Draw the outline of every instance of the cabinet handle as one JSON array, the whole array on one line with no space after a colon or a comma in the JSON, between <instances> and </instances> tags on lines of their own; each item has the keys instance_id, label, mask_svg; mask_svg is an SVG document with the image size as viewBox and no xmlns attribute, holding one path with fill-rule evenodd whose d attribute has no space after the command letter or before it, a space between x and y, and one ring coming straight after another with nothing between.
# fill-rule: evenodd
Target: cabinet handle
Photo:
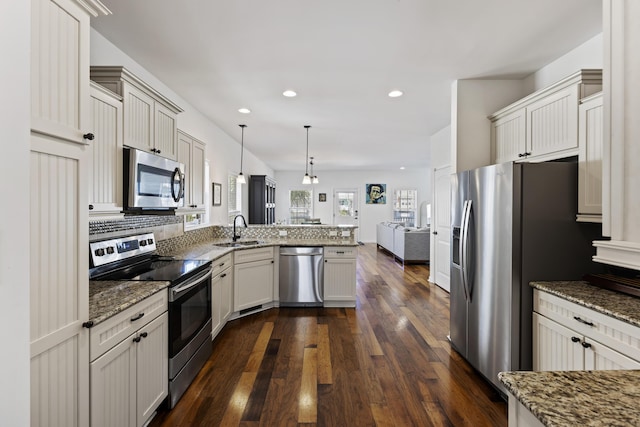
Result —
<instances>
[{"instance_id":1,"label":"cabinet handle","mask_svg":"<svg viewBox=\"0 0 640 427\"><path fill-rule=\"evenodd\" d=\"M573 318L579 322L592 327L595 325L591 322L584 320L577 316L573 316L575 317Z\"/></svg>"},{"instance_id":2,"label":"cabinet handle","mask_svg":"<svg viewBox=\"0 0 640 427\"><path fill-rule=\"evenodd\" d=\"M83 135L83 139L90 140L94 140L95 137L93 133L87 133Z\"/></svg>"},{"instance_id":3,"label":"cabinet handle","mask_svg":"<svg viewBox=\"0 0 640 427\"><path fill-rule=\"evenodd\" d=\"M226 275L228 274L224 273L219 276L222 278L226 277Z\"/></svg>"},{"instance_id":4,"label":"cabinet handle","mask_svg":"<svg viewBox=\"0 0 640 427\"><path fill-rule=\"evenodd\" d=\"M89 205L89 210L93 210L94 209L94 205L92 204Z\"/></svg>"},{"instance_id":5,"label":"cabinet handle","mask_svg":"<svg viewBox=\"0 0 640 427\"><path fill-rule=\"evenodd\" d=\"M157 154L161 154L161 150L158 149L156 150Z\"/></svg>"},{"instance_id":6,"label":"cabinet handle","mask_svg":"<svg viewBox=\"0 0 640 427\"><path fill-rule=\"evenodd\" d=\"M140 336L136 336L138 337L133 338L133 342L138 343L141 341L141 337Z\"/></svg>"},{"instance_id":7,"label":"cabinet handle","mask_svg":"<svg viewBox=\"0 0 640 427\"><path fill-rule=\"evenodd\" d=\"M89 321L85 322L81 325L85 328L89 328L93 327L94 323L93 321Z\"/></svg>"},{"instance_id":8,"label":"cabinet handle","mask_svg":"<svg viewBox=\"0 0 640 427\"><path fill-rule=\"evenodd\" d=\"M219 266L221 267L225 265L224 261L223 263L220 263Z\"/></svg>"},{"instance_id":9,"label":"cabinet handle","mask_svg":"<svg viewBox=\"0 0 640 427\"><path fill-rule=\"evenodd\" d=\"M271 263L274 264L274 261L272 259Z\"/></svg>"},{"instance_id":10,"label":"cabinet handle","mask_svg":"<svg viewBox=\"0 0 640 427\"><path fill-rule=\"evenodd\" d=\"M140 335L141 338L146 338L148 335L148 333L146 332L142 332Z\"/></svg>"},{"instance_id":11,"label":"cabinet handle","mask_svg":"<svg viewBox=\"0 0 640 427\"><path fill-rule=\"evenodd\" d=\"M526 156L526 153L519 153L518 156L519 157L521 158Z\"/></svg>"},{"instance_id":12,"label":"cabinet handle","mask_svg":"<svg viewBox=\"0 0 640 427\"><path fill-rule=\"evenodd\" d=\"M136 321L140 319L144 316L144 312L139 313L137 316L136 316L130 319L131 322Z\"/></svg>"},{"instance_id":13,"label":"cabinet handle","mask_svg":"<svg viewBox=\"0 0 640 427\"><path fill-rule=\"evenodd\" d=\"M571 337L571 341L575 343L580 342L580 338L576 337Z\"/></svg>"},{"instance_id":14,"label":"cabinet handle","mask_svg":"<svg viewBox=\"0 0 640 427\"><path fill-rule=\"evenodd\" d=\"M432 233L433 235L437 235L439 233L437 231L433 231Z\"/></svg>"},{"instance_id":15,"label":"cabinet handle","mask_svg":"<svg viewBox=\"0 0 640 427\"><path fill-rule=\"evenodd\" d=\"M533 153L529 152L525 152L525 154L524 152L525 156L529 156Z\"/></svg>"},{"instance_id":16,"label":"cabinet handle","mask_svg":"<svg viewBox=\"0 0 640 427\"><path fill-rule=\"evenodd\" d=\"M591 348L592 346L591 344L586 342L582 342L582 346L586 349Z\"/></svg>"},{"instance_id":17,"label":"cabinet handle","mask_svg":"<svg viewBox=\"0 0 640 427\"><path fill-rule=\"evenodd\" d=\"M325 259L324 262L327 263L329 261Z\"/></svg>"}]
</instances>

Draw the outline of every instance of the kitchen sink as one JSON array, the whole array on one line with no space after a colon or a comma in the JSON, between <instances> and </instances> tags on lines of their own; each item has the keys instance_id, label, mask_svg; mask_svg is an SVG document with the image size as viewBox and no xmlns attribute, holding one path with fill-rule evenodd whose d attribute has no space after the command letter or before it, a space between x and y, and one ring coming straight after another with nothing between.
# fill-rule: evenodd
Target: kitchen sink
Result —
<instances>
[{"instance_id":1,"label":"kitchen sink","mask_svg":"<svg viewBox=\"0 0 640 427\"><path fill-rule=\"evenodd\" d=\"M254 246L262 243L261 241L255 240L247 240L243 241L229 242L215 243L214 246L221 247L239 247Z\"/></svg>"}]
</instances>

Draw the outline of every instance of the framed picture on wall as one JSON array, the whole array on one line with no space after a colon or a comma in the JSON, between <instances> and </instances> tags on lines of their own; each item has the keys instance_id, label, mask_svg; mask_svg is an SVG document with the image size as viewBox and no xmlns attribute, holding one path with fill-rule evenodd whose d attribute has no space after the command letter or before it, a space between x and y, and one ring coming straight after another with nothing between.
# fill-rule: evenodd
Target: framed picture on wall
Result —
<instances>
[{"instance_id":1,"label":"framed picture on wall","mask_svg":"<svg viewBox=\"0 0 640 427\"><path fill-rule=\"evenodd\" d=\"M373 183L369 184L365 184L366 188L366 204L386 204L386 184Z\"/></svg>"},{"instance_id":2,"label":"framed picture on wall","mask_svg":"<svg viewBox=\"0 0 640 427\"><path fill-rule=\"evenodd\" d=\"M327 199L326 194L327 193L319 193L319 202L326 202Z\"/></svg>"},{"instance_id":3,"label":"framed picture on wall","mask_svg":"<svg viewBox=\"0 0 640 427\"><path fill-rule=\"evenodd\" d=\"M214 181L213 185L213 189L212 193L213 197L212 198L212 202L213 206L220 206L221 204L222 185L219 183L215 183Z\"/></svg>"}]
</instances>

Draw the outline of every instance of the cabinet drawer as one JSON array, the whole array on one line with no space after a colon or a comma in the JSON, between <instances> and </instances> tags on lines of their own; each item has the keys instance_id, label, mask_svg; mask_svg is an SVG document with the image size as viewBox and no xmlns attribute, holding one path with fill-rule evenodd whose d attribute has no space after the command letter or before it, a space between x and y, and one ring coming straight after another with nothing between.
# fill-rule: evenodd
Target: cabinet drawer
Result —
<instances>
[{"instance_id":1,"label":"cabinet drawer","mask_svg":"<svg viewBox=\"0 0 640 427\"><path fill-rule=\"evenodd\" d=\"M150 322L168 309L168 294L166 289L164 289L95 326L90 331L90 361L94 360L116 345L135 331Z\"/></svg>"},{"instance_id":2,"label":"cabinet drawer","mask_svg":"<svg viewBox=\"0 0 640 427\"><path fill-rule=\"evenodd\" d=\"M324 248L324 258L356 258L358 249L357 247L345 246L330 246Z\"/></svg>"},{"instance_id":3,"label":"cabinet drawer","mask_svg":"<svg viewBox=\"0 0 640 427\"><path fill-rule=\"evenodd\" d=\"M222 257L217 259L212 262L212 276L215 276L222 271L229 267L233 265L232 258L232 254L230 253Z\"/></svg>"},{"instance_id":4,"label":"cabinet drawer","mask_svg":"<svg viewBox=\"0 0 640 427\"><path fill-rule=\"evenodd\" d=\"M258 248L238 250L234 252L234 263L236 264L256 261L260 260L273 259L273 247L269 246L269 247Z\"/></svg>"},{"instance_id":5,"label":"cabinet drawer","mask_svg":"<svg viewBox=\"0 0 640 427\"><path fill-rule=\"evenodd\" d=\"M640 361L640 328L620 320L614 318L540 290L534 288L534 311L567 327L587 337L598 341L635 360Z\"/></svg>"}]
</instances>

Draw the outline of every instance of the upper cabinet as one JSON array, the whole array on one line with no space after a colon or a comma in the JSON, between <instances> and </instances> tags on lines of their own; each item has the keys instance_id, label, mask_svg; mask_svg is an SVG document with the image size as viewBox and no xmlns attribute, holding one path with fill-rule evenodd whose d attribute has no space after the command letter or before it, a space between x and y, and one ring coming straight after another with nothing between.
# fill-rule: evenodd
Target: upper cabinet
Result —
<instances>
[{"instance_id":1,"label":"upper cabinet","mask_svg":"<svg viewBox=\"0 0 640 427\"><path fill-rule=\"evenodd\" d=\"M603 235L610 236L611 240L593 242L597 249L595 260L607 264L640 270L640 222L637 217L640 210L640 176L636 162L640 157L640 105L637 95L640 91L640 54L637 47L640 43L640 27L634 24L640 20L640 2L633 0L604 0L603 5L604 72L603 77L603 126L604 130L603 169Z\"/></svg>"},{"instance_id":2,"label":"upper cabinet","mask_svg":"<svg viewBox=\"0 0 640 427\"><path fill-rule=\"evenodd\" d=\"M275 211L276 181L265 175L251 175L249 182L249 224L275 224Z\"/></svg>"},{"instance_id":3,"label":"upper cabinet","mask_svg":"<svg viewBox=\"0 0 640 427\"><path fill-rule=\"evenodd\" d=\"M581 70L547 88L536 92L510 105L491 115L492 157L494 163L514 161L546 161L571 156L578 155L578 111L580 99L602 89L602 70Z\"/></svg>"},{"instance_id":4,"label":"upper cabinet","mask_svg":"<svg viewBox=\"0 0 640 427\"><path fill-rule=\"evenodd\" d=\"M89 118L89 40L90 16L110 13L99 1L93 0L82 1L66 0L53 1L45 0L32 0L31 5L31 128L34 132L78 143L85 143L85 136L90 139Z\"/></svg>"},{"instance_id":5,"label":"upper cabinet","mask_svg":"<svg viewBox=\"0 0 640 427\"><path fill-rule=\"evenodd\" d=\"M186 209L193 210L195 209L204 211L205 207L204 191L205 187L205 158L206 144L179 130L178 135L177 161L185 165L185 180L184 205Z\"/></svg>"},{"instance_id":6,"label":"upper cabinet","mask_svg":"<svg viewBox=\"0 0 640 427\"><path fill-rule=\"evenodd\" d=\"M602 162L603 140L603 102L602 91L580 101L579 109L578 132L579 143L578 202L578 221L595 222L601 222L602 208Z\"/></svg>"},{"instance_id":7,"label":"upper cabinet","mask_svg":"<svg viewBox=\"0 0 640 427\"><path fill-rule=\"evenodd\" d=\"M90 160L91 164L89 184L89 213L92 218L104 219L122 216L123 204L122 186L123 172L123 138L122 134L123 124L123 118L122 97L91 81L90 95L91 109L91 127L95 137L89 145Z\"/></svg>"},{"instance_id":8,"label":"upper cabinet","mask_svg":"<svg viewBox=\"0 0 640 427\"><path fill-rule=\"evenodd\" d=\"M160 155L176 161L178 148L177 140L177 114L183 111L182 109L123 67L103 66L92 66L90 73L90 79L123 97L124 126L123 139L124 145Z\"/></svg>"}]
</instances>

